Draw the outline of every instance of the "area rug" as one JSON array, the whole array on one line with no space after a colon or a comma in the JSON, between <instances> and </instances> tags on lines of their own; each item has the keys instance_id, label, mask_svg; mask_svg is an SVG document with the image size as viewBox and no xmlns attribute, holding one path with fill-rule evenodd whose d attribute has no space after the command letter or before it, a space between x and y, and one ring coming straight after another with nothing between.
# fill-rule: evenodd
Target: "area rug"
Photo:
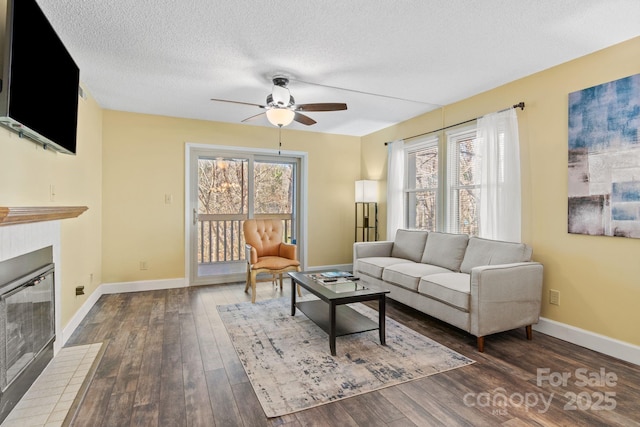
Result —
<instances>
[{"instance_id":1,"label":"area rug","mask_svg":"<svg viewBox=\"0 0 640 427\"><path fill-rule=\"evenodd\" d=\"M386 317L386 347L380 344L378 330L339 337L336 341L336 356L330 355L328 335L298 310L295 316L290 316L290 298L278 298L254 303L241 303L216 307L226 328L240 360L267 417L276 417L443 372L470 364L474 361ZM358 302L349 306L377 322L378 312Z\"/></svg>"}]
</instances>

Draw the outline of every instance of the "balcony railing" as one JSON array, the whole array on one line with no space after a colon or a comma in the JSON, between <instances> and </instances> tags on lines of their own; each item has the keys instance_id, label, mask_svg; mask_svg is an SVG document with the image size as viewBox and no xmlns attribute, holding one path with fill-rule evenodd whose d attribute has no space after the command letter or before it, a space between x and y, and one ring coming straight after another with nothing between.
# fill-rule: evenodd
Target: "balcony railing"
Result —
<instances>
[{"instance_id":1,"label":"balcony railing","mask_svg":"<svg viewBox=\"0 0 640 427\"><path fill-rule=\"evenodd\" d=\"M247 219L247 215L235 214L199 214L197 227L198 239L198 263L203 264L221 262L245 261L244 248L245 243L242 229L244 221ZM255 215L254 218L259 219L274 218L284 220L284 231L283 242L290 242L292 234L292 214L265 214L263 215Z\"/></svg>"}]
</instances>

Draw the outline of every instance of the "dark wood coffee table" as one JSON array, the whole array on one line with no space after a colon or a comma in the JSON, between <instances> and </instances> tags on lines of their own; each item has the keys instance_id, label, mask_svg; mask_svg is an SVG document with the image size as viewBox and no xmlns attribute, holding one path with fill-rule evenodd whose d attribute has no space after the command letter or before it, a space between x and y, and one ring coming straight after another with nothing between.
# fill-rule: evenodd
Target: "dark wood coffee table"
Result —
<instances>
[{"instance_id":1,"label":"dark wood coffee table","mask_svg":"<svg viewBox=\"0 0 640 427\"><path fill-rule=\"evenodd\" d=\"M297 308L329 335L331 355L336 356L336 337L351 334L379 329L380 344L385 345L385 301L388 290L381 290L365 287L358 281L343 283L320 283L311 276L321 274L325 271L314 271L310 272L292 272L288 273L291 278L291 315L294 316ZM379 318L377 323L349 307L346 304L373 300L378 300ZM296 302L296 288L297 284L319 298L319 300L303 301Z\"/></svg>"}]
</instances>

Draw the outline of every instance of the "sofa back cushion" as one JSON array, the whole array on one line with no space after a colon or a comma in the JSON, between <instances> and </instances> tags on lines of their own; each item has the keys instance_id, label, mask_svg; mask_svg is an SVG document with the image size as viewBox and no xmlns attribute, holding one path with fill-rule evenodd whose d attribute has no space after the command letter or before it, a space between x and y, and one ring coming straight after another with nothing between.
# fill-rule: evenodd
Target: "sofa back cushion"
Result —
<instances>
[{"instance_id":1,"label":"sofa back cushion","mask_svg":"<svg viewBox=\"0 0 640 427\"><path fill-rule=\"evenodd\" d=\"M531 260L532 251L530 247L523 243L509 242L485 239L477 237L471 237L461 267L461 272L466 273L470 273L472 268L479 266L488 265L505 264L519 262L526 262Z\"/></svg>"},{"instance_id":2,"label":"sofa back cushion","mask_svg":"<svg viewBox=\"0 0 640 427\"><path fill-rule=\"evenodd\" d=\"M460 266L463 259L469 238L467 234L458 234L435 232L430 232L427 239L424 254L421 260L422 263L430 264L446 268L452 271L456 272L460 270Z\"/></svg>"},{"instance_id":3,"label":"sofa back cushion","mask_svg":"<svg viewBox=\"0 0 640 427\"><path fill-rule=\"evenodd\" d=\"M427 239L428 232L424 230L413 230L399 229L397 231L392 249L391 256L397 258L401 258L411 260L418 263L422 257L425 247L425 243Z\"/></svg>"}]
</instances>

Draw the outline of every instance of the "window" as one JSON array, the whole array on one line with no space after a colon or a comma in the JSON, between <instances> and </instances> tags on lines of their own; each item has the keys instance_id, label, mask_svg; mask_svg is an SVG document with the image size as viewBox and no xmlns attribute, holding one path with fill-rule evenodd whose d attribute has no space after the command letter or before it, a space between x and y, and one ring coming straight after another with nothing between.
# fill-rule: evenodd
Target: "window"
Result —
<instances>
[{"instance_id":1,"label":"window","mask_svg":"<svg viewBox=\"0 0 640 427\"><path fill-rule=\"evenodd\" d=\"M455 233L463 233L473 235L478 235L479 227L479 218L480 176L480 163L475 128L448 134L448 177L447 186L448 190L447 199L448 222L447 231Z\"/></svg>"},{"instance_id":2,"label":"window","mask_svg":"<svg viewBox=\"0 0 640 427\"><path fill-rule=\"evenodd\" d=\"M480 194L478 153L475 127L468 127L447 134L446 150L441 149L438 137L406 145L405 150L405 176L406 227L413 229L423 229L431 231L444 231L477 235L479 231L479 198Z\"/></svg>"},{"instance_id":3,"label":"window","mask_svg":"<svg viewBox=\"0 0 640 427\"><path fill-rule=\"evenodd\" d=\"M405 144L404 151L405 159L404 188L406 215L404 226L411 228L461 233L489 238L512 241L520 241L521 222L520 165L517 117L514 108L482 116L475 125L464 128L452 129L446 133L446 141L440 141L435 137L421 142Z\"/></svg>"},{"instance_id":4,"label":"window","mask_svg":"<svg viewBox=\"0 0 640 427\"><path fill-rule=\"evenodd\" d=\"M407 222L409 228L433 231L437 229L439 205L439 159L438 138L431 139L414 144L407 147L406 156L406 169L407 173L405 186L407 195Z\"/></svg>"}]
</instances>

